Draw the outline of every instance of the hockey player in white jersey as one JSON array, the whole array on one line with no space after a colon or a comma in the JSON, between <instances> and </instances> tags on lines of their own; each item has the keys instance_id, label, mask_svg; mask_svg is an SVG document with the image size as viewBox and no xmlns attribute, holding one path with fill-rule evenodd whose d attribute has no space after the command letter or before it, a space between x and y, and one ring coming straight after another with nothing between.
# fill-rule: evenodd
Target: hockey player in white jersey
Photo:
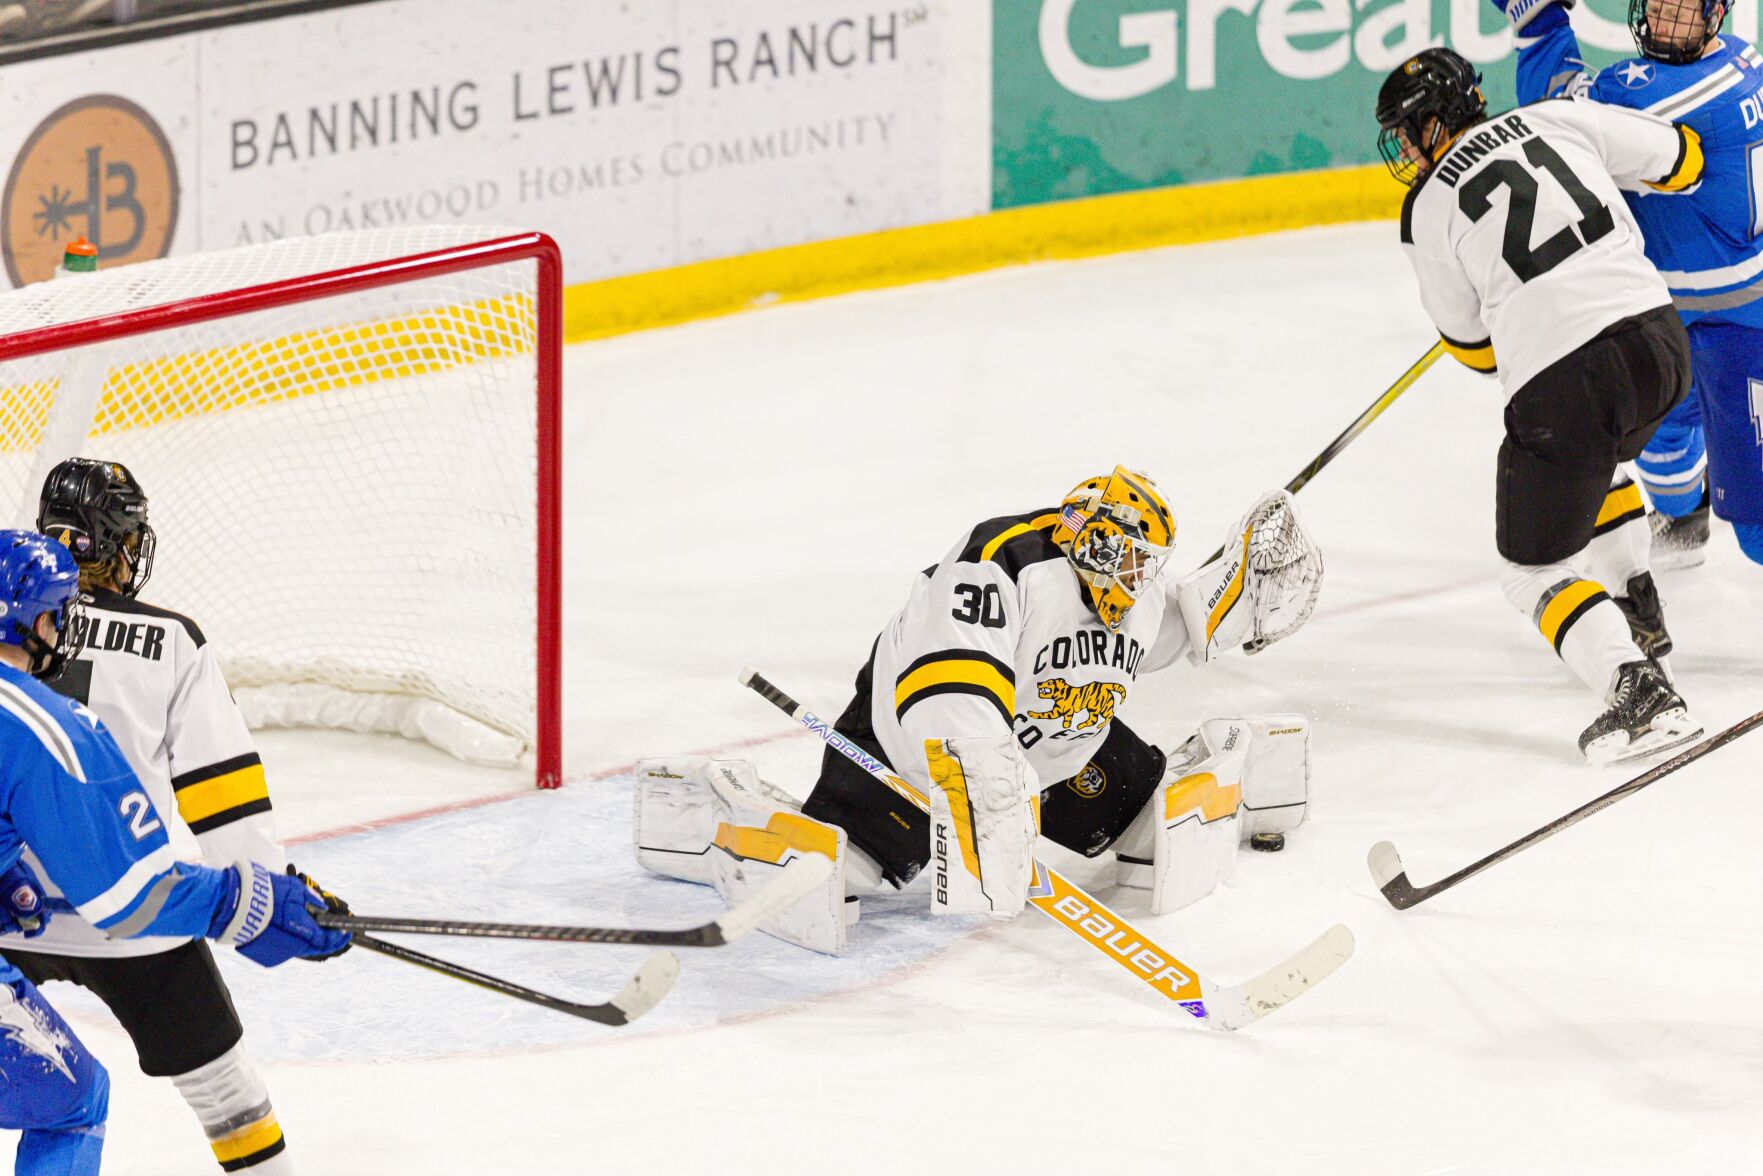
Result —
<instances>
[{"instance_id":1,"label":"hockey player in white jersey","mask_svg":"<svg viewBox=\"0 0 1763 1176\"><path fill-rule=\"evenodd\" d=\"M1037 834L1090 856L1114 849L1122 884L1150 890L1153 911L1172 910L1205 895L1230 874L1242 841L1273 848L1303 819L1308 796L1308 721L1297 714L1213 719L1168 756L1117 719L1141 675L1185 658L1201 664L1241 645L1256 650L1295 631L1307 620L1321 586L1322 560L1283 490L1264 496L1231 532L1222 557L1170 586L1162 575L1176 525L1164 497L1146 475L1121 467L1081 483L1058 506L990 520L966 530L944 558L914 578L906 604L879 635L837 729L930 798L930 817L830 749L812 793L801 807L760 780L745 761L652 760L638 765L637 851L640 862L658 873L716 884L731 899L793 853L817 851L835 859L834 883L766 930L821 951L839 951L861 895L883 883L904 888L933 860L932 910L1011 917L1023 908Z\"/></svg>"},{"instance_id":2,"label":"hockey player in white jersey","mask_svg":"<svg viewBox=\"0 0 1763 1176\"><path fill-rule=\"evenodd\" d=\"M202 936L228 943L258 964L272 967L296 956L329 957L348 945L349 935L324 929L312 917L327 901L301 878L277 874L249 861L218 869L180 860L143 787L96 714L36 680L54 673L64 654L59 647L78 613L78 569L69 551L39 533L0 530L0 881L0 926L31 936L72 916L56 914L44 894L57 893L81 920L111 940L147 935L185 940ZM18 1176L97 1176L109 1087L103 1069L80 1045L26 977L0 957L0 1127L22 1131L17 1160ZM28 941L14 935L5 942L8 954ZM181 1028L197 1036L205 1027L191 1019ZM178 992L155 994L179 1005Z\"/></svg>"},{"instance_id":3,"label":"hockey player in white jersey","mask_svg":"<svg viewBox=\"0 0 1763 1176\"><path fill-rule=\"evenodd\" d=\"M45 481L36 525L72 551L80 567L84 619L76 620L80 650L48 684L92 709L111 732L140 781L179 859L223 866L245 859L278 873L288 866L276 833L264 769L203 632L188 617L144 603L137 595L151 574L156 546L144 491L125 466L76 457L56 465ZM152 937L113 940L74 915L62 915L48 933L25 943L0 940L0 947L33 982L72 981L99 994L130 1036L144 1074L170 1079L197 1115L224 1170L269 1175L294 1170L267 1090L242 1048L242 1026L208 947L201 939Z\"/></svg>"},{"instance_id":4,"label":"hockey player in white jersey","mask_svg":"<svg viewBox=\"0 0 1763 1176\"><path fill-rule=\"evenodd\" d=\"M1395 177L1411 186L1401 216L1401 238L1419 280L1420 297L1451 354L1479 372L1497 373L1506 396L1506 434L1498 458L1495 541L1509 567L1502 583L1508 600L1529 617L1560 657L1609 708L1579 736L1580 750L1595 763L1615 762L1679 746L1702 733L1663 667L1636 644L1628 618L1604 587L1648 583L1649 534L1638 489L1617 468L1639 454L1661 420L1689 392L1689 344L1663 281L1642 253L1640 235L1618 188L1674 193L1691 189L1703 163L1695 131L1634 111L1577 100L1547 100L1489 119L1474 66L1449 49L1427 49L1394 70L1378 94L1379 148ZM1656 594L1631 606L1659 610ZM1662 612L1648 623L1663 634Z\"/></svg>"}]
</instances>

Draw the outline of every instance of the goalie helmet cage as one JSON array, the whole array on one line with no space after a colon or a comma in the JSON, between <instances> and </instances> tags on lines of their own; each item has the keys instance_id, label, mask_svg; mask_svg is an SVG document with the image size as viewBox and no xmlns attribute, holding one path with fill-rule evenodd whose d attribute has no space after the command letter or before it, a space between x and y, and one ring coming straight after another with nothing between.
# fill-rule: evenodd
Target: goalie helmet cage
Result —
<instances>
[{"instance_id":1,"label":"goalie helmet cage","mask_svg":"<svg viewBox=\"0 0 1763 1176\"><path fill-rule=\"evenodd\" d=\"M540 788L561 783L560 517L561 263L556 243L542 233L441 225L335 234L171 258L45 282L0 295L0 525L33 527L42 480L54 462L77 454L127 465L147 491L159 552L144 599L191 615L205 630L251 724L386 730L429 741L469 761L510 766L531 760Z\"/></svg>"}]
</instances>

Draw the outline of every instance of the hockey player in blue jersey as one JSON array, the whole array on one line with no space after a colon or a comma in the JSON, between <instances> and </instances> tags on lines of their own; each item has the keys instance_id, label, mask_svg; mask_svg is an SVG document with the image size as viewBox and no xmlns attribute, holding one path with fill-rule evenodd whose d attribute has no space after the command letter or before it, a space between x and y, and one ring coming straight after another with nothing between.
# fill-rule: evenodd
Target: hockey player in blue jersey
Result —
<instances>
[{"instance_id":1,"label":"hockey player in blue jersey","mask_svg":"<svg viewBox=\"0 0 1763 1176\"><path fill-rule=\"evenodd\" d=\"M0 930L34 931L48 916L26 848L87 922L115 938L141 935L202 936L229 944L259 964L272 967L294 957L332 955L348 944L349 935L321 928L312 917L326 902L298 876L276 874L250 862L219 870L178 860L146 794L108 733L88 708L45 687L36 678L54 675L64 658L57 644L78 610L78 567L68 549L38 533L0 530ZM98 1171L108 1096L107 1075L23 975L0 960L0 1128L23 1131L15 1171L20 1176L90 1176Z\"/></svg>"},{"instance_id":2,"label":"hockey player in blue jersey","mask_svg":"<svg viewBox=\"0 0 1763 1176\"><path fill-rule=\"evenodd\" d=\"M1566 12L1575 0L1492 0L1514 24L1518 44L1517 89L1520 102L1581 93L1597 101L1644 110L1689 126L1700 135L1706 159L1701 188L1682 197L1629 196L1630 206L1645 236L1645 253L1660 271L1691 337L1694 393L1662 423L1636 464L1660 514L1677 521L1659 534L1662 558L1671 561L1674 547L1696 549L1707 537L1707 510L1732 522L1739 545L1751 560L1763 564L1763 201L1763 131L1763 55L1742 39L1719 32L1729 7L1720 0L1630 0L1629 22L1640 55L1593 74L1587 69ZM1700 560L1679 558L1680 567Z\"/></svg>"}]
</instances>

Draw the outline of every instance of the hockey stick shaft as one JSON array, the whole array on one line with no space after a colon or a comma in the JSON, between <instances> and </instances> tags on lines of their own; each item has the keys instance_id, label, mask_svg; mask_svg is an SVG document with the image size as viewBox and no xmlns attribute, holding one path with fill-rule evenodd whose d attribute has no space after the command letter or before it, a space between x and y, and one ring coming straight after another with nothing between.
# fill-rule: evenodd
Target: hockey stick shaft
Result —
<instances>
[{"instance_id":1,"label":"hockey stick shaft","mask_svg":"<svg viewBox=\"0 0 1763 1176\"><path fill-rule=\"evenodd\" d=\"M1296 494L1353 441L1444 354L1444 345L1442 339L1415 362L1338 436L1332 441L1302 470L1284 486L1287 491ZM1224 550L1222 546L1202 563L1210 563L1222 557Z\"/></svg>"},{"instance_id":2,"label":"hockey stick shaft","mask_svg":"<svg viewBox=\"0 0 1763 1176\"><path fill-rule=\"evenodd\" d=\"M675 930L565 926L364 915L318 914L315 919L324 927L356 933L366 932L412 934L583 944L671 947L720 946L723 941L706 926Z\"/></svg>"},{"instance_id":3,"label":"hockey stick shaft","mask_svg":"<svg viewBox=\"0 0 1763 1176\"><path fill-rule=\"evenodd\" d=\"M1525 836L1432 884L1416 888L1408 881L1396 858L1396 875L1387 881L1380 881L1380 889L1397 909L1406 909L1462 882L1636 793L1763 724L1763 711L1743 720Z\"/></svg>"},{"instance_id":4,"label":"hockey stick shaft","mask_svg":"<svg viewBox=\"0 0 1763 1176\"><path fill-rule=\"evenodd\" d=\"M395 944L357 933L352 939L355 946L516 999L597 1023L616 1026L625 1024L646 1012L670 990L678 971L677 961L664 953L647 962L629 986L611 1001L595 1004L573 1002Z\"/></svg>"},{"instance_id":5,"label":"hockey stick shaft","mask_svg":"<svg viewBox=\"0 0 1763 1176\"><path fill-rule=\"evenodd\" d=\"M1168 999L1180 1005L1198 1019L1208 1017L1200 974L1140 933L1116 913L1074 883L1037 861L1028 899L1032 905ZM826 742L830 746L925 813L931 812L928 797L755 671L748 668L741 676L742 683ZM1123 953L1117 945L1132 945Z\"/></svg>"},{"instance_id":6,"label":"hockey stick shaft","mask_svg":"<svg viewBox=\"0 0 1763 1176\"><path fill-rule=\"evenodd\" d=\"M719 947L735 942L772 914L786 908L826 881L833 864L817 853L792 860L778 875L713 921L691 928L668 930L545 925L363 915L322 911L314 915L322 927L353 932L381 932L570 943L671 947Z\"/></svg>"}]
</instances>

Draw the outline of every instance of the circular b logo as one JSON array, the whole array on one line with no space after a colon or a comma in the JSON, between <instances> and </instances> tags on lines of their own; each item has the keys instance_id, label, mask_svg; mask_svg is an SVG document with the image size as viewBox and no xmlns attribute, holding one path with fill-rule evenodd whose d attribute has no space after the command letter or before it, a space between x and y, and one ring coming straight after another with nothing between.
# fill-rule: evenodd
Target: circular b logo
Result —
<instances>
[{"instance_id":1,"label":"circular b logo","mask_svg":"<svg viewBox=\"0 0 1763 1176\"><path fill-rule=\"evenodd\" d=\"M0 252L12 283L22 285L51 277L69 241L82 234L97 247L102 268L167 255L177 219L179 184L175 157L160 127L140 106L114 95L93 95L70 102L49 115L28 138L12 166L0 203Z\"/></svg>"},{"instance_id":2,"label":"circular b logo","mask_svg":"<svg viewBox=\"0 0 1763 1176\"><path fill-rule=\"evenodd\" d=\"M1107 782L1105 772L1092 762L1087 764L1077 775L1066 781L1068 787L1077 794L1087 799L1092 799L1099 796L1104 792Z\"/></svg>"}]
</instances>

